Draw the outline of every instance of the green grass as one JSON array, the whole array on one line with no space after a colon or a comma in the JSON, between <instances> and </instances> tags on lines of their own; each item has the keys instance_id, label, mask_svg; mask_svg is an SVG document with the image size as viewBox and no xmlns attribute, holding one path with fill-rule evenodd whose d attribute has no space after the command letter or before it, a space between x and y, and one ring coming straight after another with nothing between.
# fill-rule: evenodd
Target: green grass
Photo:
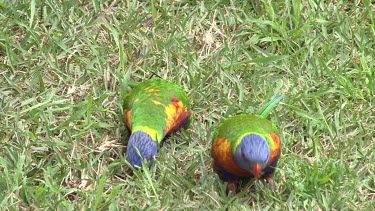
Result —
<instances>
[{"instance_id":1,"label":"green grass","mask_svg":"<svg viewBox=\"0 0 375 211\"><path fill-rule=\"evenodd\" d=\"M142 3L127 1L32 1L0 1L0 204L1 210L34 210L38 209L76 210L88 208L94 210L140 209L157 210L216 210L220 209L241 210L375 210L375 137L374 133L375 123L375 4L370 1L288 1L216 1L212 3L193 1L149 1ZM226 196L224 183L212 172L210 150L212 132L222 118L245 112L255 112L262 104L278 94L284 94L284 99L269 116L282 131L283 151L275 177L277 187L274 193L262 182L245 185L240 193ZM187 91L192 104L193 118L190 128L173 134L161 149L151 170L130 174L124 159L124 151L127 135L121 117L121 93L125 93L136 82L150 78L154 74L175 82Z\"/></svg>"}]
</instances>

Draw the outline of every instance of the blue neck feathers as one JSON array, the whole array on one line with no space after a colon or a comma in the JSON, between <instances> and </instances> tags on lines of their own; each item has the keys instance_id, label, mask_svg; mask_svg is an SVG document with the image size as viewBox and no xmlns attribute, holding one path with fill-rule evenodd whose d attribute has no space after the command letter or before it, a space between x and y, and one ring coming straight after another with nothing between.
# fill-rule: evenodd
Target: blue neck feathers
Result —
<instances>
[{"instance_id":1,"label":"blue neck feathers","mask_svg":"<svg viewBox=\"0 0 375 211\"><path fill-rule=\"evenodd\" d=\"M153 164L153 160L157 153L158 147L156 142L152 140L150 136L147 134L141 131L134 132L136 133L131 134L128 144L126 153L127 157L127 161L134 167L141 167L142 165L142 159L146 160L148 162L148 166L149 168Z\"/></svg>"}]
</instances>

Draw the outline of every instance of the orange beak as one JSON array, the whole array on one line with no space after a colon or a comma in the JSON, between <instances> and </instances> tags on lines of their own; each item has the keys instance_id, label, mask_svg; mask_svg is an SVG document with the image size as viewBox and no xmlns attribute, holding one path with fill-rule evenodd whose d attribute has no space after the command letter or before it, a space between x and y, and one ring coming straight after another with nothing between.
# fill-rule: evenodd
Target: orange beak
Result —
<instances>
[{"instance_id":1,"label":"orange beak","mask_svg":"<svg viewBox=\"0 0 375 211\"><path fill-rule=\"evenodd\" d=\"M257 179L258 179L260 175L261 171L261 164L254 164L253 166L252 164L251 170L252 168L252 172L256 180Z\"/></svg>"}]
</instances>

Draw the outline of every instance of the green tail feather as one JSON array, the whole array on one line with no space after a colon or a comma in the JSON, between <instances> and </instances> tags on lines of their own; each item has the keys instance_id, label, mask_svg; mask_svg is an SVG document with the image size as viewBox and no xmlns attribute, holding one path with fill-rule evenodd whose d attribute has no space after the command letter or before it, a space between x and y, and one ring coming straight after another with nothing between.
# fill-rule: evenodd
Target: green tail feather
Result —
<instances>
[{"instance_id":1,"label":"green tail feather","mask_svg":"<svg viewBox=\"0 0 375 211\"><path fill-rule=\"evenodd\" d=\"M275 106L278 102L280 102L283 97L282 95L279 95L277 96L270 101L264 105L258 110L257 114L263 116L265 118L267 118L270 112Z\"/></svg>"},{"instance_id":2,"label":"green tail feather","mask_svg":"<svg viewBox=\"0 0 375 211\"><path fill-rule=\"evenodd\" d=\"M140 82L130 80L127 82L129 87L133 88L139 84L142 82Z\"/></svg>"}]
</instances>

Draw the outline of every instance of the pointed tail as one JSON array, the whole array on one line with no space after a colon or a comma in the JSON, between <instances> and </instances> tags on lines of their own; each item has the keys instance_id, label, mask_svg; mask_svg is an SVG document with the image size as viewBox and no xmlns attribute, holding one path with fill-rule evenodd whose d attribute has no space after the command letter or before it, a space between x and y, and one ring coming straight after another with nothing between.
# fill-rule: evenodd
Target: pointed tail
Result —
<instances>
[{"instance_id":1,"label":"pointed tail","mask_svg":"<svg viewBox=\"0 0 375 211\"><path fill-rule=\"evenodd\" d=\"M257 114L262 116L266 118L267 118L271 110L275 107L278 102L280 102L283 97L282 95L278 95L267 103L262 106L258 111Z\"/></svg>"}]
</instances>

